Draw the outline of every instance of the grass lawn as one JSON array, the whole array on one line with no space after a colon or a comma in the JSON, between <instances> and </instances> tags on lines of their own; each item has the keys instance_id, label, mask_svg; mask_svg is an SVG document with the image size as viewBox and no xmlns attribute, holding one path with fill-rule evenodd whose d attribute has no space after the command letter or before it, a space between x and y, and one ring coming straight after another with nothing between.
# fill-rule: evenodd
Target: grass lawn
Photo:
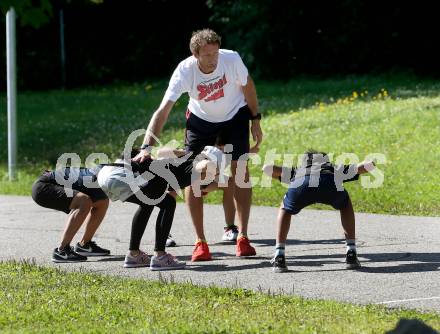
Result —
<instances>
[{"instance_id":1,"label":"grass lawn","mask_svg":"<svg viewBox=\"0 0 440 334\"><path fill-rule=\"evenodd\" d=\"M369 153L383 153L387 162L378 166L384 174L383 187L364 189L359 182L350 183L347 187L351 195L356 211L380 213L440 216L438 185L440 181L438 166L440 159L440 83L432 81L423 81L410 77L383 77L356 77L334 80L299 79L288 82L256 82L262 112L264 116L262 123L265 138L260 152L261 162L250 167L252 175L261 179L260 169L269 151L281 154L279 163L286 159L285 153L298 154L311 147L338 155L344 152L356 153L362 161ZM7 182L7 146L6 99L5 94L0 95L0 130L0 193L29 195L32 182L42 170L54 168L57 158L64 152L77 152L83 161L91 152L103 152L113 158L121 151L127 137L134 129L145 128L152 113L160 103L167 81L130 85L63 91L31 92L20 93L18 102L19 158L19 182ZM172 112L161 139L164 144L173 139L182 144L185 117L186 99L182 98ZM273 183L271 188L255 186L253 202L258 205L278 205L285 191L284 186ZM222 194L218 193L208 195L208 202L219 202Z\"/></svg>"},{"instance_id":2,"label":"grass lawn","mask_svg":"<svg viewBox=\"0 0 440 334\"><path fill-rule=\"evenodd\" d=\"M403 310L391 310L377 306L359 306L327 301L313 301L291 296L284 296L253 292L241 289L228 289L213 287L198 287L189 283L179 284L168 282L155 282L104 276L87 273L67 273L56 269L42 267L24 263L2 262L0 268L0 332L5 333L14 332L89 333L127 333L132 332L155 333L352 333L381 333L394 328L400 318L417 318L435 329L440 330L440 316L437 314Z\"/></svg>"}]
</instances>

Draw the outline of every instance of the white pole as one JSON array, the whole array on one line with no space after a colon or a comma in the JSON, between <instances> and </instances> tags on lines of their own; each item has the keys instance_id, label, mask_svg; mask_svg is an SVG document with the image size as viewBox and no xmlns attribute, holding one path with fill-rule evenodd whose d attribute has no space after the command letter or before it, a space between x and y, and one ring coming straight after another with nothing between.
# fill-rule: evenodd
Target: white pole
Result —
<instances>
[{"instance_id":1,"label":"white pole","mask_svg":"<svg viewBox=\"0 0 440 334\"><path fill-rule=\"evenodd\" d=\"M8 166L9 180L12 181L16 179L17 138L16 129L16 96L17 92L16 85L16 28L15 23L16 19L15 10L11 7L6 15L6 33L7 37L6 41L7 57L7 97L8 119Z\"/></svg>"},{"instance_id":2,"label":"white pole","mask_svg":"<svg viewBox=\"0 0 440 334\"><path fill-rule=\"evenodd\" d=\"M59 19L60 27L59 25L60 31L60 48L61 68L62 84L62 88L64 89L66 85L66 63L65 46L64 25L64 16L63 9L60 9L59 14Z\"/></svg>"}]
</instances>

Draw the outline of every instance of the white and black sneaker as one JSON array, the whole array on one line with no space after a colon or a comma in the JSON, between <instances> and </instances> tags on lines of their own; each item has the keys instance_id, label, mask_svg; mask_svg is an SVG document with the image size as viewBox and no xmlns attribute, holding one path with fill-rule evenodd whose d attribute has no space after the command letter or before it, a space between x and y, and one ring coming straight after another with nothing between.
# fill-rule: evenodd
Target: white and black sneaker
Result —
<instances>
[{"instance_id":1,"label":"white and black sneaker","mask_svg":"<svg viewBox=\"0 0 440 334\"><path fill-rule=\"evenodd\" d=\"M272 266L273 272L277 273L281 273L289 271L286 265L285 255L278 255L269 262L273 265Z\"/></svg>"},{"instance_id":2,"label":"white and black sneaker","mask_svg":"<svg viewBox=\"0 0 440 334\"><path fill-rule=\"evenodd\" d=\"M169 234L166 241L166 247L176 247L176 241L173 239L171 234Z\"/></svg>"},{"instance_id":3,"label":"white and black sneaker","mask_svg":"<svg viewBox=\"0 0 440 334\"><path fill-rule=\"evenodd\" d=\"M361 267L361 265L357 257L357 254L355 250L349 250L346 254L346 268L349 269L357 269Z\"/></svg>"},{"instance_id":4,"label":"white and black sneaker","mask_svg":"<svg viewBox=\"0 0 440 334\"><path fill-rule=\"evenodd\" d=\"M237 241L237 238L239 234L238 227L235 225L232 225L224 227L224 233L222 237L222 240L225 241L233 241L233 242Z\"/></svg>"},{"instance_id":5,"label":"white and black sneaker","mask_svg":"<svg viewBox=\"0 0 440 334\"><path fill-rule=\"evenodd\" d=\"M75 252L78 254L85 256L105 256L110 255L110 250L105 249L100 247L94 241L90 241L88 242L82 246L78 242L75 246Z\"/></svg>"},{"instance_id":6,"label":"white and black sneaker","mask_svg":"<svg viewBox=\"0 0 440 334\"><path fill-rule=\"evenodd\" d=\"M52 261L56 263L63 263L82 262L87 260L87 257L76 253L70 245L66 245L63 249L55 248L52 255Z\"/></svg>"}]
</instances>

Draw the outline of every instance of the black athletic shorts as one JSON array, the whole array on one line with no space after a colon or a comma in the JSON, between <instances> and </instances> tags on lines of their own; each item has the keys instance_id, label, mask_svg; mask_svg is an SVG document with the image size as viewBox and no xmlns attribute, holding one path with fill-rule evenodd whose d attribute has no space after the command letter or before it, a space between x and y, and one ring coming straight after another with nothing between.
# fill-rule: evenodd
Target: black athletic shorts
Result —
<instances>
[{"instance_id":1,"label":"black athletic shorts","mask_svg":"<svg viewBox=\"0 0 440 334\"><path fill-rule=\"evenodd\" d=\"M287 212L294 215L299 213L303 208L316 203L327 204L338 210L345 208L347 206L349 198L348 192L344 189L343 191L338 191L335 185L334 176L333 174L320 174L319 186L315 187L309 187L310 180L310 176L306 176L302 178L297 179L298 185L304 178L304 182L296 187L292 187L292 184L289 185L289 188L284 197L282 208Z\"/></svg>"},{"instance_id":2,"label":"black athletic shorts","mask_svg":"<svg viewBox=\"0 0 440 334\"><path fill-rule=\"evenodd\" d=\"M149 181L146 185L140 187L140 191L143 195L147 197L147 200L151 200L154 201L162 197L167 190L168 184L163 178L156 176ZM137 204L142 206L145 205L149 206L148 202L144 203L141 196L137 193L130 196L126 201L132 203Z\"/></svg>"},{"instance_id":3,"label":"black athletic shorts","mask_svg":"<svg viewBox=\"0 0 440 334\"><path fill-rule=\"evenodd\" d=\"M164 159L160 160L153 160L147 165L157 164L160 168L167 169L173 174L179 184L174 186L178 189L175 189L168 183L169 181L157 175L153 178L144 186L140 187L140 191L148 198L154 200L162 197L165 192L174 190L177 191L191 185L193 168L193 159L189 159L182 162L177 161L181 159ZM126 200L126 201L140 205L142 197L134 194Z\"/></svg>"},{"instance_id":4,"label":"black athletic shorts","mask_svg":"<svg viewBox=\"0 0 440 334\"><path fill-rule=\"evenodd\" d=\"M51 176L51 171L46 171L36 180L32 187L32 198L40 206L64 212L67 214L71 212L70 206L73 199L80 192L88 195L93 202L101 200L107 199L106 194L99 188L89 188L82 186L73 186L73 197L68 197L65 191L65 187L58 184Z\"/></svg>"},{"instance_id":5,"label":"black athletic shorts","mask_svg":"<svg viewBox=\"0 0 440 334\"><path fill-rule=\"evenodd\" d=\"M249 107L246 105L239 109L236 115L230 120L223 122L216 123L203 120L192 113L188 111L187 116L185 136L185 148L186 152L192 152L196 155L200 153L204 148L206 146L215 146L217 137L221 137L224 144L232 144L232 160L237 160L244 154L249 153L249 122L251 113Z\"/></svg>"}]
</instances>

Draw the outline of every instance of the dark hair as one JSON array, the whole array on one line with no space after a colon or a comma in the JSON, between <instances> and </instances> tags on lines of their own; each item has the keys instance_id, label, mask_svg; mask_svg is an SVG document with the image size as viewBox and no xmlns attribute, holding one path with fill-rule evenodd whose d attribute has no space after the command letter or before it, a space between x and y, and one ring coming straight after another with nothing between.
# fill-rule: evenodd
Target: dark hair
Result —
<instances>
[{"instance_id":1,"label":"dark hair","mask_svg":"<svg viewBox=\"0 0 440 334\"><path fill-rule=\"evenodd\" d=\"M329 163L329 161L330 163L328 154L325 152L318 151L314 149L308 149L303 155L303 162L306 166L310 166L314 163L320 163L318 164ZM315 158L318 157L318 160Z\"/></svg>"},{"instance_id":2,"label":"dark hair","mask_svg":"<svg viewBox=\"0 0 440 334\"><path fill-rule=\"evenodd\" d=\"M309 157L313 157L313 155L317 155L318 154L323 156L324 157L329 155L325 152L318 151L312 148L309 149L305 152L303 153Z\"/></svg>"}]
</instances>

